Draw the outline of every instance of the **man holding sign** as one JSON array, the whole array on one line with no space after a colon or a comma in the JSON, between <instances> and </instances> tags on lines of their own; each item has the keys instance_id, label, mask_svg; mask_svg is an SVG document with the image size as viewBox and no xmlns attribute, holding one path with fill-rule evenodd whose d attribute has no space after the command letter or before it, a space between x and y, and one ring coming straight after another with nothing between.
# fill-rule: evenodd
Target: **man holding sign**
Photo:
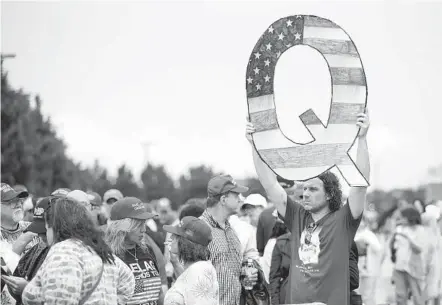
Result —
<instances>
[{"instance_id":1,"label":"man holding sign","mask_svg":"<svg viewBox=\"0 0 442 305\"><path fill-rule=\"evenodd\" d=\"M292 201L278 182L275 174L261 159L254 148L253 157L257 174L271 202L273 202L280 215L284 216L286 225L292 233L292 259L289 278L289 289L284 303L291 304L318 303L330 305L348 305L350 296L349 277L349 250L362 217L367 189L367 186L352 187L346 204L342 206L342 192L338 178L329 171L323 173L316 177L304 182L303 204ZM368 151L366 137L369 124L368 114L360 113L357 117L356 125L360 127L358 138L358 144L356 164L362 175L368 180L370 171ZM252 144L252 134L256 131L253 124L249 122L246 129L247 140Z\"/></svg>"}]
</instances>

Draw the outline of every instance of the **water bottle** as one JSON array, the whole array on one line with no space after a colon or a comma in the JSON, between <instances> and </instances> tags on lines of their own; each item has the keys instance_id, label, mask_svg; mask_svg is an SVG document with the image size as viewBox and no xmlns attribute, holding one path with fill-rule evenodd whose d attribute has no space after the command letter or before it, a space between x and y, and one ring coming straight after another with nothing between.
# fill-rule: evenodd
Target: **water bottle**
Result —
<instances>
[{"instance_id":1,"label":"water bottle","mask_svg":"<svg viewBox=\"0 0 442 305\"><path fill-rule=\"evenodd\" d=\"M250 279L252 272L254 268L253 264L253 260L249 258L245 267L245 277L243 283L244 289L247 290L252 290L253 288L253 283Z\"/></svg>"}]
</instances>

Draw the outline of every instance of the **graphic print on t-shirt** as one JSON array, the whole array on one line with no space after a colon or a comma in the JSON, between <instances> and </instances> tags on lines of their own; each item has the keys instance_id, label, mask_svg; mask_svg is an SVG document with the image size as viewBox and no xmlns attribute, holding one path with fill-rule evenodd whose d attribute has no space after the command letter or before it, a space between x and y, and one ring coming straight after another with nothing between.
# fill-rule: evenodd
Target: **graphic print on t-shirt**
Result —
<instances>
[{"instance_id":1,"label":"graphic print on t-shirt","mask_svg":"<svg viewBox=\"0 0 442 305\"><path fill-rule=\"evenodd\" d=\"M321 249L320 246L320 241L319 234L321 230L321 227L319 227L311 233L311 237L309 240L307 237L309 234L305 228L301 234L300 245L298 251L299 257L301 261L302 261L304 265L313 264L319 264L319 254Z\"/></svg>"},{"instance_id":2,"label":"graphic print on t-shirt","mask_svg":"<svg viewBox=\"0 0 442 305\"><path fill-rule=\"evenodd\" d=\"M161 290L161 281L159 273L155 263L151 256L145 253L139 248L137 246L137 255L138 261L133 257L126 253L125 258L125 262L131 270L135 279L135 288L134 293L131 299L127 304L130 305L157 305Z\"/></svg>"}]
</instances>

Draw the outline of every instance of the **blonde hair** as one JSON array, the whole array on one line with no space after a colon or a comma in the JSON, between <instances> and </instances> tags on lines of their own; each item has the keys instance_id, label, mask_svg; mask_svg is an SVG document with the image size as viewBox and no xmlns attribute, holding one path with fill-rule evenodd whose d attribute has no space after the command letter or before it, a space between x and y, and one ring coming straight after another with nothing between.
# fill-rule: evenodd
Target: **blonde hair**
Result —
<instances>
[{"instance_id":1,"label":"blonde hair","mask_svg":"<svg viewBox=\"0 0 442 305\"><path fill-rule=\"evenodd\" d=\"M125 218L125 219L113 221L110 221L106 229L105 234L105 240L111 249L113 253L119 256L123 256L126 250L125 243L126 238L128 234L138 228L138 227L146 225L144 220L133 219L129 218ZM147 250L147 246L144 239L139 245L145 252Z\"/></svg>"}]
</instances>

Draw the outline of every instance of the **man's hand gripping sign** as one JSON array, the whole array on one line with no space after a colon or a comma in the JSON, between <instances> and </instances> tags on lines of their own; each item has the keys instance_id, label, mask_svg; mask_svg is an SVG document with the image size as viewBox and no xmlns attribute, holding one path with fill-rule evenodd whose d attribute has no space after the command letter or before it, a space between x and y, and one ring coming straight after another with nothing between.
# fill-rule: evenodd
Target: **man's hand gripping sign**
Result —
<instances>
[{"instance_id":1,"label":"man's hand gripping sign","mask_svg":"<svg viewBox=\"0 0 442 305\"><path fill-rule=\"evenodd\" d=\"M360 114L365 112L367 96L367 86L363 66L356 47L347 33L332 21L315 16L297 15L280 19L272 24L263 34L253 49L247 68L246 83L249 117L255 131L252 137L255 148L263 161L277 174L284 178L291 180L304 181L317 176L335 166L336 166L350 186L369 186L368 182L358 169L348 153L360 131L365 119L361 120ZM300 115L301 120L315 140L306 144L296 143L286 137L280 129L277 118L274 97L274 79L276 63L282 54L290 48L297 45L307 45L319 51L324 57L328 64L332 82L331 106L327 123L325 127L311 108Z\"/></svg>"}]
</instances>

